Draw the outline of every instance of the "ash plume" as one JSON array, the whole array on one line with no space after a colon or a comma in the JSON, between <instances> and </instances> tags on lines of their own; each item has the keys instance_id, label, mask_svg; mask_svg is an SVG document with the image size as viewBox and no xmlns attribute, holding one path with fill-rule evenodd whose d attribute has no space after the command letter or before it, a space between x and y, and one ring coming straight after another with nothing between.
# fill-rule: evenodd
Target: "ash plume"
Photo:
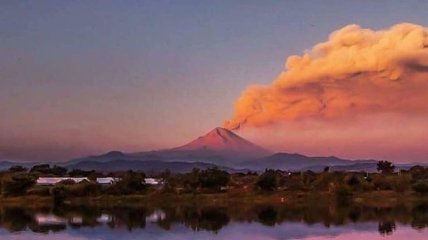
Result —
<instances>
[{"instance_id":1,"label":"ash plume","mask_svg":"<svg viewBox=\"0 0 428 240\"><path fill-rule=\"evenodd\" d=\"M382 113L402 114L407 115L412 114L419 115L428 113L428 29L423 26L407 23L401 23L384 30L374 30L363 28L357 25L349 25L332 33L327 41L317 44L302 55L289 56L285 65L285 69L269 86L253 85L244 90L235 104L234 116L225 122L223 126L229 129L238 129L245 126L254 127L263 127L278 123L297 121L307 119L318 121L337 119L349 120L356 117Z\"/></svg>"}]
</instances>

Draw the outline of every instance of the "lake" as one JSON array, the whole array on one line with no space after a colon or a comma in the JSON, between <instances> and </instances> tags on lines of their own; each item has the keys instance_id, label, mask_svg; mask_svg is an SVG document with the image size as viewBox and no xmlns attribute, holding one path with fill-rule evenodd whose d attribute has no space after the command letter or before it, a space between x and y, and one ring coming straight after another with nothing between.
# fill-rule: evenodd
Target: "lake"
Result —
<instances>
[{"instance_id":1,"label":"lake","mask_svg":"<svg viewBox=\"0 0 428 240\"><path fill-rule=\"evenodd\" d=\"M195 205L173 206L161 208L141 207L126 207L104 208L93 206L56 206L39 208L23 207L2 207L0 219L0 239L10 240L39 239L55 239L78 240L92 239L107 240L130 239L178 240L198 239L231 240L251 239L258 240L303 239L319 240L324 239L344 239L348 240L357 239L428 239L428 205L422 204L411 206L398 206L390 208L378 208L347 206L293 206L255 205L243 204L224 206L201 206Z\"/></svg>"}]
</instances>

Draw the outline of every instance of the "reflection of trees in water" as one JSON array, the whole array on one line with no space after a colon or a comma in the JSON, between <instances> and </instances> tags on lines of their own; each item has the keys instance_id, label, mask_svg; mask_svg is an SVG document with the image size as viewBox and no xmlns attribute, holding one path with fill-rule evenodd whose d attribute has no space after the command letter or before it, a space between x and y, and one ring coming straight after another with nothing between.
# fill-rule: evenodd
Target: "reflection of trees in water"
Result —
<instances>
[{"instance_id":1,"label":"reflection of trees in water","mask_svg":"<svg viewBox=\"0 0 428 240\"><path fill-rule=\"evenodd\" d=\"M359 208L354 207L349 210L348 218L354 223L358 222L359 218L360 220L361 214L361 209Z\"/></svg>"},{"instance_id":2,"label":"reflection of trees in water","mask_svg":"<svg viewBox=\"0 0 428 240\"><path fill-rule=\"evenodd\" d=\"M42 225L36 224L32 224L28 227L34 232L41 233L58 232L62 231L66 229L66 224L50 224Z\"/></svg>"},{"instance_id":3,"label":"reflection of trees in water","mask_svg":"<svg viewBox=\"0 0 428 240\"><path fill-rule=\"evenodd\" d=\"M258 216L258 220L263 224L269 226L274 226L277 221L277 216L278 214L274 207L270 206L266 207L265 207L259 212Z\"/></svg>"},{"instance_id":4,"label":"reflection of trees in water","mask_svg":"<svg viewBox=\"0 0 428 240\"><path fill-rule=\"evenodd\" d=\"M226 210L222 208L214 208L210 207L212 208L206 208L201 210L199 220L199 226L197 226L201 229L205 229L207 230L216 232L229 223L230 219L228 215Z\"/></svg>"},{"instance_id":5,"label":"reflection of trees in water","mask_svg":"<svg viewBox=\"0 0 428 240\"><path fill-rule=\"evenodd\" d=\"M72 206L66 205L49 208L34 209L24 208L0 208L0 227L12 231L22 231L28 229L35 232L45 233L65 230L67 228L95 227L101 225L106 225L112 228L124 228L129 230L145 228L147 223L154 224L168 231L173 224L182 224L195 231L204 230L216 233L232 221L239 222L248 222L257 221L267 226L272 226L286 222L302 222L308 224L321 223L327 227L357 223L377 221L379 233L384 235L391 234L396 228L396 223L410 225L414 228L419 229L428 227L428 204L421 204L413 207L407 206L399 206L392 208L374 208L359 206L341 206L317 204L295 205L272 205L240 204L239 207L225 205L221 206L197 206L189 204L162 208L162 218L157 218L154 214L156 209L148 207L134 208L130 207L118 208L100 208L93 206ZM57 223L39 221L39 215L56 217L62 220Z\"/></svg>"},{"instance_id":6,"label":"reflection of trees in water","mask_svg":"<svg viewBox=\"0 0 428 240\"><path fill-rule=\"evenodd\" d=\"M108 223L109 227L114 228L120 228L125 227L128 229L127 230L131 231L136 228L145 228L146 224L146 218L148 214L147 210L144 208L115 208L110 210L106 210L107 215L108 213L112 218L110 222Z\"/></svg>"},{"instance_id":7,"label":"reflection of trees in water","mask_svg":"<svg viewBox=\"0 0 428 240\"><path fill-rule=\"evenodd\" d=\"M96 226L99 224L97 220L101 215L102 213L101 209L91 206L80 205L76 206L64 205L59 206L54 206L52 210L52 214L59 217L63 218L67 220L69 226L75 229L86 226ZM76 217L77 218L82 221L75 221Z\"/></svg>"},{"instance_id":8,"label":"reflection of trees in water","mask_svg":"<svg viewBox=\"0 0 428 240\"><path fill-rule=\"evenodd\" d=\"M210 231L217 232L224 226L225 226L229 223L230 219L226 208L220 207L205 207L207 208L195 209L187 208L183 215L183 221L185 225L196 231L202 230L206 230Z\"/></svg>"},{"instance_id":9,"label":"reflection of trees in water","mask_svg":"<svg viewBox=\"0 0 428 240\"><path fill-rule=\"evenodd\" d=\"M378 230L381 235L388 235L392 234L393 230L394 232L396 228L396 225L394 221L380 221L378 224Z\"/></svg>"},{"instance_id":10,"label":"reflection of trees in water","mask_svg":"<svg viewBox=\"0 0 428 240\"><path fill-rule=\"evenodd\" d=\"M427 227L428 227L428 205L417 205L417 206L413 208L412 212L413 218L411 224L411 226L417 229L421 229Z\"/></svg>"},{"instance_id":11,"label":"reflection of trees in water","mask_svg":"<svg viewBox=\"0 0 428 240\"><path fill-rule=\"evenodd\" d=\"M6 209L2 209L1 220L1 227L13 232L26 230L27 226L35 223L33 216L28 210L20 208L4 208Z\"/></svg>"}]
</instances>

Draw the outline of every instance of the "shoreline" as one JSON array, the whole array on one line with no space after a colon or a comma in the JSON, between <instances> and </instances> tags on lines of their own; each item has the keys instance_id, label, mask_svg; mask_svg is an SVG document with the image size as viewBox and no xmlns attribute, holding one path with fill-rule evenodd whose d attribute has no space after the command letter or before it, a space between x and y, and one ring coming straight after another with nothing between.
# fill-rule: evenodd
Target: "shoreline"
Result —
<instances>
[{"instance_id":1,"label":"shoreline","mask_svg":"<svg viewBox=\"0 0 428 240\"><path fill-rule=\"evenodd\" d=\"M247 193L239 195L235 193L191 194L163 194L155 193L143 195L105 195L89 197L72 197L64 199L61 204L70 205L82 205L114 208L115 207L141 207L148 206L157 207L187 205L191 205L195 204L203 206L204 205L226 206L243 204L283 206L297 206L311 204L327 206L334 204L340 204L337 198L334 194L326 192L276 192L272 193ZM419 195L411 192L406 192L400 193L392 191L374 191L370 192L355 193L345 199L345 204L350 204L354 206L386 208L421 203L428 203L428 196ZM54 200L51 196L20 196L16 197L0 197L0 207L47 207L55 205Z\"/></svg>"}]
</instances>

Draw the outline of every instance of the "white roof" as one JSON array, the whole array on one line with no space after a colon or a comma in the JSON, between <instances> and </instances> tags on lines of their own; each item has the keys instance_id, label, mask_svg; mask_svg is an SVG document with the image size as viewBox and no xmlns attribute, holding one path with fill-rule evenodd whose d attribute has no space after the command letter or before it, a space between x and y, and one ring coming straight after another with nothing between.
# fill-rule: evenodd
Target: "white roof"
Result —
<instances>
[{"instance_id":1,"label":"white roof","mask_svg":"<svg viewBox=\"0 0 428 240\"><path fill-rule=\"evenodd\" d=\"M71 180L77 183L78 183L84 180L89 181L89 179L85 177L39 177L36 182L36 184L40 184L51 185L58 183L64 180Z\"/></svg>"},{"instance_id":2,"label":"white roof","mask_svg":"<svg viewBox=\"0 0 428 240\"><path fill-rule=\"evenodd\" d=\"M101 178L97 178L96 181L97 183L104 184L110 184L118 180L117 178L109 177L103 177Z\"/></svg>"},{"instance_id":3,"label":"white roof","mask_svg":"<svg viewBox=\"0 0 428 240\"><path fill-rule=\"evenodd\" d=\"M161 183L161 180L160 179L152 178L145 178L144 180L146 184L153 185L157 185Z\"/></svg>"},{"instance_id":4,"label":"white roof","mask_svg":"<svg viewBox=\"0 0 428 240\"><path fill-rule=\"evenodd\" d=\"M76 183L78 183L84 180L89 181L91 181L86 177L39 177L36 182L37 184L42 185L53 185L60 182L64 180L71 180L75 182ZM103 178L98 178L97 177L96 182L100 184L111 184L115 182L120 180L120 178L106 177L101 177ZM151 185L157 185L162 183L162 179L150 178L145 178L144 180L146 184Z\"/></svg>"}]
</instances>

